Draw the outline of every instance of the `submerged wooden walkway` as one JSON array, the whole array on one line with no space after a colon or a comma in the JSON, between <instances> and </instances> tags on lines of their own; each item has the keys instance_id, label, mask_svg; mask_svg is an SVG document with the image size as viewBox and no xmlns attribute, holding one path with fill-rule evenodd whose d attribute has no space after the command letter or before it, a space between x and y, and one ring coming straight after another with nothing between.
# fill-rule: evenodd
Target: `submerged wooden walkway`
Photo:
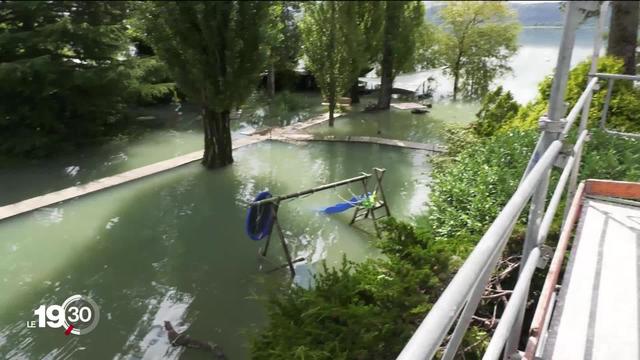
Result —
<instances>
[{"instance_id":1,"label":"submerged wooden walkway","mask_svg":"<svg viewBox=\"0 0 640 360\"><path fill-rule=\"evenodd\" d=\"M285 133L270 137L274 140L286 141L290 140L295 141L314 141L337 142L367 143L398 147L410 149L421 150L437 153L441 153L446 152L446 147L439 144L434 144L414 142L401 140L363 136L344 136L322 135L317 135L302 133Z\"/></svg>"},{"instance_id":2,"label":"submerged wooden walkway","mask_svg":"<svg viewBox=\"0 0 640 360\"><path fill-rule=\"evenodd\" d=\"M124 172L119 174L103 178L86 183L32 198L8 205L0 207L0 220L5 219L58 203L129 182L179 167L202 159L204 151L200 150ZM296 123L282 128L276 128L255 132L251 135L233 141L232 149L234 149L268 140L291 141L333 141L371 143L436 152L442 152L447 149L440 145L428 144L379 138L351 136L346 137L318 136L305 133L302 130L328 121L328 112L303 122Z\"/></svg>"}]
</instances>

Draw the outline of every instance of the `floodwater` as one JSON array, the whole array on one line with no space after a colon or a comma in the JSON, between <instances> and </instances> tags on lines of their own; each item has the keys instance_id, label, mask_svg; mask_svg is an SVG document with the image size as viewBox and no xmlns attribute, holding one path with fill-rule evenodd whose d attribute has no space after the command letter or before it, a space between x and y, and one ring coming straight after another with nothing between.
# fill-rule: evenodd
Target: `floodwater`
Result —
<instances>
[{"instance_id":1,"label":"floodwater","mask_svg":"<svg viewBox=\"0 0 640 360\"><path fill-rule=\"evenodd\" d=\"M523 28L519 36L520 48L509 63L514 71L495 82L506 89L511 91L516 101L523 103L533 100L538 92L537 84L547 76L552 74L556 65L558 51L562 35L562 28L552 28ZM572 55L572 66L586 59L590 58L593 52L593 39L595 31L593 27L584 26L578 29Z\"/></svg>"},{"instance_id":2,"label":"floodwater","mask_svg":"<svg viewBox=\"0 0 640 360\"><path fill-rule=\"evenodd\" d=\"M188 105L178 108L174 105L162 105L139 112L155 118L142 126L148 127L136 135L124 136L97 147L41 161L21 162L0 167L0 206L105 177L202 149L203 145L202 125L199 119L199 110L196 106ZM296 93L288 95L285 102L281 96L266 106L264 97L254 96L242 110L242 114L232 119L232 138L241 137L243 133L268 126L283 126L322 113L324 110L320 103L320 95L313 93Z\"/></svg>"},{"instance_id":3,"label":"floodwater","mask_svg":"<svg viewBox=\"0 0 640 360\"><path fill-rule=\"evenodd\" d=\"M435 102L428 114L413 114L407 110L399 110L392 107L390 111L361 112L355 111L337 118L332 129L325 123L306 129L311 133L323 135L333 135L344 136L348 135L359 136L368 136L437 144L443 143L445 130L449 127L466 125L470 122L470 118L479 110L479 105L475 103L454 102Z\"/></svg>"},{"instance_id":4,"label":"floodwater","mask_svg":"<svg viewBox=\"0 0 640 360\"><path fill-rule=\"evenodd\" d=\"M265 142L236 150L234 164L222 170L206 171L197 163L1 222L0 228L0 358L31 359L139 359L143 358L196 359L210 358L209 354L171 347L160 324L170 319L180 332L187 328L192 337L221 344L231 359L247 358L247 340L266 322L263 300L256 299L289 284L287 270L266 274L263 270L283 261L281 247L274 241L267 262L256 257L262 243L250 241L243 232L246 203L265 187L278 194L302 190L315 185L352 176L376 166L386 167L385 190L394 215L405 219L424 211L430 170L427 156L422 152L362 144L318 143L299 145ZM64 156L42 162L16 164L0 170L0 206L107 176L203 148L201 128L195 108L159 107L154 115L163 125L72 156ZM298 265L297 283L307 287L322 258L335 265L345 254L354 261L379 255L371 245L371 224L363 224L364 231L348 225L351 212L325 217L316 210L363 192L356 185L348 189L329 191L283 204L280 218L295 257L302 256L308 260ZM436 102L428 115L415 115L399 110L377 113L350 113L329 130L325 124L312 132L375 136L440 143L443 129L450 124L463 124L473 119L478 104ZM503 81L521 103L535 96L537 83L554 69L561 29L524 29L520 37L521 47L513 61L514 73ZM61 329L27 329L26 321L34 319L32 311L41 304L59 304L75 293L90 295L101 307L102 318L96 330L87 336L65 337ZM323 112L318 94L292 94L291 101L277 101L266 107L258 97L233 122L233 137L267 126L281 126ZM578 33L573 63L590 55L591 36L587 31Z\"/></svg>"},{"instance_id":5,"label":"floodwater","mask_svg":"<svg viewBox=\"0 0 640 360\"><path fill-rule=\"evenodd\" d=\"M538 92L538 84L546 77L552 74L556 65L558 51L562 35L562 28L548 27L531 27L523 28L518 37L518 52L509 60L509 64L513 71L494 81L492 88L502 85L506 90L511 91L516 101L522 104L526 103L534 99ZM393 83L397 87L412 91L416 90L422 94L422 85L431 89L436 104L447 107L453 91L453 79L441 68L398 75ZM593 27L584 26L577 31L571 62L572 66L591 57L593 50L593 39L595 31ZM376 77L375 70L365 76L372 82L369 87L374 83L379 84L379 78ZM473 119L473 112L469 112L465 115Z\"/></svg>"},{"instance_id":6,"label":"floodwater","mask_svg":"<svg viewBox=\"0 0 640 360\"><path fill-rule=\"evenodd\" d=\"M375 166L387 168L383 186L393 214L405 219L424 210L430 169L425 153L364 144L321 143L304 145L266 142L238 149L235 154L236 161L232 166L216 171L208 171L195 164L4 221L0 229L0 285L0 358L65 358L62 354L77 351L72 358L101 359L178 358L182 350L172 349L160 324L169 319L182 330L188 327L192 337L221 344L231 359L246 358L249 334L265 321L263 302L255 297L265 297L269 290L288 283L288 272L284 270L269 274L259 271L261 264L267 269L284 261L280 244L273 240L268 256L272 261L262 262L256 257L262 242L253 242L243 233L246 205L260 190L267 189L278 195L293 192L332 181L354 176ZM371 245L372 225L365 220L358 229L348 225L352 211L330 216L319 214L317 210L364 192L358 184L281 204L280 220L295 257L304 256L308 261L298 265L297 284L309 286L310 272L316 271L323 258L331 264L340 263L343 254L356 261L378 254ZM102 318L96 330L85 336L65 337L62 329L26 329L26 321L34 319L32 311L41 304L59 304L75 293L88 295L101 306ZM207 359L207 354L188 349L180 359Z\"/></svg>"}]
</instances>

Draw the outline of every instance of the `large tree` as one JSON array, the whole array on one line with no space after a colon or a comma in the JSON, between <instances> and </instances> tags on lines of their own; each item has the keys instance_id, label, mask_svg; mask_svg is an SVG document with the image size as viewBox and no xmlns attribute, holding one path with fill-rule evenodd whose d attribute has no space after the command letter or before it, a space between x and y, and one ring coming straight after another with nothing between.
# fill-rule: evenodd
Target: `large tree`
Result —
<instances>
[{"instance_id":1,"label":"large tree","mask_svg":"<svg viewBox=\"0 0 640 360\"><path fill-rule=\"evenodd\" d=\"M88 144L114 130L123 110L129 74L123 61L126 56L126 28L124 22L129 4L124 2L60 1L25 2L21 1L1 1L0 6L0 132L3 136L0 146L0 154L11 156L21 155L41 157L56 151L71 149L77 146Z\"/></svg>"},{"instance_id":2,"label":"large tree","mask_svg":"<svg viewBox=\"0 0 640 360\"><path fill-rule=\"evenodd\" d=\"M412 70L416 62L416 55L419 49L417 45L421 43L420 38L423 34L425 24L424 15L424 6L421 1L386 1L384 4L382 30L381 58L380 62L381 84L377 107L381 109L388 109L390 105L394 78L401 72Z\"/></svg>"},{"instance_id":3,"label":"large tree","mask_svg":"<svg viewBox=\"0 0 640 360\"><path fill-rule=\"evenodd\" d=\"M640 1L612 1L612 11L610 23L610 28L607 51L608 55L616 56L622 58L625 64L624 69L625 74L636 75L636 53L638 33Z\"/></svg>"},{"instance_id":4,"label":"large tree","mask_svg":"<svg viewBox=\"0 0 640 360\"><path fill-rule=\"evenodd\" d=\"M329 102L329 127L334 125L334 114L338 97L343 95L358 76L359 65L354 65L355 59L361 55L363 42L361 38L362 34L353 18L357 12L358 3L346 1L324 1L306 3L304 9L304 17L300 26L302 35L305 64L313 74L319 86L324 97Z\"/></svg>"},{"instance_id":5,"label":"large tree","mask_svg":"<svg viewBox=\"0 0 640 360\"><path fill-rule=\"evenodd\" d=\"M353 68L353 72L358 74L358 76L362 76L369 72L378 61L380 53L382 28L380 25L383 21L384 17L384 2L374 1L358 1L356 7L351 9L355 10L354 20L360 33L355 39L361 42L360 44L353 44L359 52L351 60ZM358 78L355 78L349 90L352 104L359 103L359 85Z\"/></svg>"},{"instance_id":6,"label":"large tree","mask_svg":"<svg viewBox=\"0 0 640 360\"><path fill-rule=\"evenodd\" d=\"M447 71L453 78L453 99L456 100L460 90L466 98L480 98L487 92L492 81L497 77L511 70L507 61L517 50L517 37L520 27L516 19L515 13L503 2L455 1L447 4L440 12L443 23L444 31L440 34L439 51Z\"/></svg>"},{"instance_id":7,"label":"large tree","mask_svg":"<svg viewBox=\"0 0 640 360\"><path fill-rule=\"evenodd\" d=\"M279 71L285 71L294 69L298 63L300 46L301 40L296 17L300 11L300 4L295 1L274 1L269 8L267 24L265 33L266 37L264 44L267 55L267 91L270 97L275 96L275 74Z\"/></svg>"},{"instance_id":8,"label":"large tree","mask_svg":"<svg viewBox=\"0 0 640 360\"><path fill-rule=\"evenodd\" d=\"M260 1L222 1L218 2L192 1L156 2L146 21L149 38L157 54L168 66L179 87L191 100L201 105L204 130L204 153L202 164L209 168L217 168L233 163L229 113L232 109L241 105L255 88L259 73L264 67L264 58L260 46L268 4Z\"/></svg>"}]
</instances>

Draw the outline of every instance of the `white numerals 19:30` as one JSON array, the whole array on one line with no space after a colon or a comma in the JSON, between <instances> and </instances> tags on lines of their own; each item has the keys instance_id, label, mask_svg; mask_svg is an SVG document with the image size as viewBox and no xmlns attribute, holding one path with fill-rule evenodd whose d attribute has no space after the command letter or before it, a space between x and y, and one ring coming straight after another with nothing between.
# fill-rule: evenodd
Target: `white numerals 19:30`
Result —
<instances>
[{"instance_id":1,"label":"white numerals 19:30","mask_svg":"<svg viewBox=\"0 0 640 360\"><path fill-rule=\"evenodd\" d=\"M59 328L64 326L65 318L65 311L63 307L59 305L53 305L49 306L41 305L33 312L38 318L38 327L41 328L47 327L54 328ZM93 313L89 307L83 307L79 308L74 306L68 308L69 313L68 321L72 323L80 321L85 323L90 321Z\"/></svg>"}]
</instances>

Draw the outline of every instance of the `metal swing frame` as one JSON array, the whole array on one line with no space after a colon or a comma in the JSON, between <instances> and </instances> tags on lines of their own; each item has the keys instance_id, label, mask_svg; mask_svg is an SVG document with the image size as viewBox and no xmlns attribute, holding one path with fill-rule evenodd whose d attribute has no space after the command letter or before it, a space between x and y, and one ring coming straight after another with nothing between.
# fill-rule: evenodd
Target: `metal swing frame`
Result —
<instances>
[{"instance_id":1,"label":"metal swing frame","mask_svg":"<svg viewBox=\"0 0 640 360\"><path fill-rule=\"evenodd\" d=\"M356 205L354 214L349 224L349 226L361 220L370 218L372 220L377 236L380 237L380 230L377 223L377 220L391 215L384 192L382 184L384 174L386 170L381 168L373 168L372 174L364 173L355 177L319 186L298 192L270 198L250 203L250 207L270 203L274 204L271 208L273 220L269 229L266 244L259 254L266 258L274 228L277 230L277 234L280 240L287 263L269 271L277 270L284 267L288 267L292 277L295 276L295 269L293 265L298 262L305 260L302 258L292 259L290 250L278 218L278 212L282 201L289 200L312 194L318 192L354 183L361 182L365 194L369 194L369 180L373 178L375 182L372 192L379 195L372 207L366 207L360 204ZM376 210L384 209L384 214L380 215L376 215Z\"/></svg>"}]
</instances>

